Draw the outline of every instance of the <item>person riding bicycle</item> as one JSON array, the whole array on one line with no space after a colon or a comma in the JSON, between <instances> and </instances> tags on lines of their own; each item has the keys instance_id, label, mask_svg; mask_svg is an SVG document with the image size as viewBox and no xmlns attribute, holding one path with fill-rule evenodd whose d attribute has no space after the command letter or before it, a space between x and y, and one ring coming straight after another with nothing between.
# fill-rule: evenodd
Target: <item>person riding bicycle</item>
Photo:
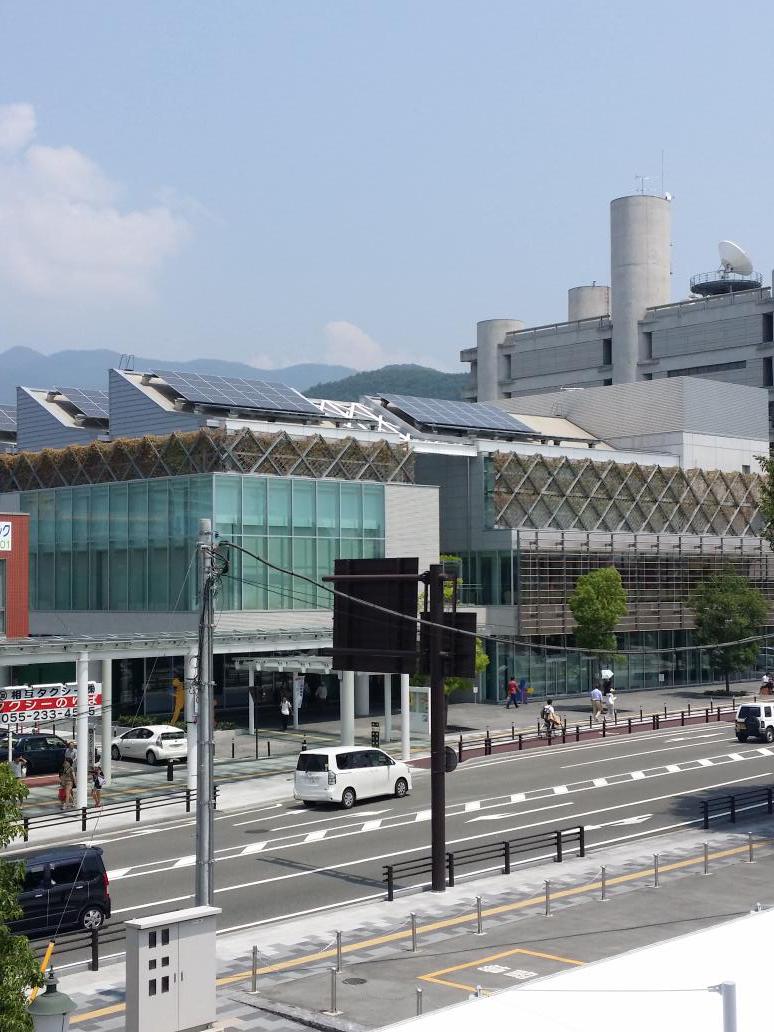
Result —
<instances>
[{"instance_id":1,"label":"person riding bicycle","mask_svg":"<svg viewBox=\"0 0 774 1032\"><path fill-rule=\"evenodd\" d=\"M546 733L549 734L556 730L561 729L561 721L556 713L553 704L553 699L548 698L541 711L541 718L544 723Z\"/></svg>"}]
</instances>

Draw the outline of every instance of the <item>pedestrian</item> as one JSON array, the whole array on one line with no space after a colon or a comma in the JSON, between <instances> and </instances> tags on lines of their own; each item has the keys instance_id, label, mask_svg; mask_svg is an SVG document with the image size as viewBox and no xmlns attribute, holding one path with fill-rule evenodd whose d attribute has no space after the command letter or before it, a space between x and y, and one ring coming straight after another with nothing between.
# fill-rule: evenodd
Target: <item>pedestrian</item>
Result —
<instances>
[{"instance_id":1,"label":"pedestrian","mask_svg":"<svg viewBox=\"0 0 774 1032\"><path fill-rule=\"evenodd\" d=\"M105 784L106 780L100 764L96 763L91 771L92 783L91 795L96 808L101 806L101 791Z\"/></svg>"},{"instance_id":2,"label":"pedestrian","mask_svg":"<svg viewBox=\"0 0 774 1032\"><path fill-rule=\"evenodd\" d=\"M612 682L608 681L606 685L606 689L604 697L604 704L607 718L615 722L616 718L616 710L615 708L616 698L613 687Z\"/></svg>"},{"instance_id":3,"label":"pedestrian","mask_svg":"<svg viewBox=\"0 0 774 1032\"><path fill-rule=\"evenodd\" d=\"M600 719L603 706L603 695L599 687L595 685L590 694L590 698L592 711L592 716L594 721L598 721Z\"/></svg>"},{"instance_id":4,"label":"pedestrian","mask_svg":"<svg viewBox=\"0 0 774 1032\"><path fill-rule=\"evenodd\" d=\"M547 733L549 733L556 729L561 728L561 721L557 714L553 705L553 698L548 698L541 711L541 717L544 721Z\"/></svg>"},{"instance_id":5,"label":"pedestrian","mask_svg":"<svg viewBox=\"0 0 774 1032\"><path fill-rule=\"evenodd\" d=\"M75 786L75 777L72 763L65 758L59 776L58 798L60 803L61 810L74 806L73 793Z\"/></svg>"},{"instance_id":6,"label":"pedestrian","mask_svg":"<svg viewBox=\"0 0 774 1032\"><path fill-rule=\"evenodd\" d=\"M508 710L512 704L517 710L519 706L518 699L518 686L513 675L508 680L506 692L507 697L505 707Z\"/></svg>"},{"instance_id":7,"label":"pedestrian","mask_svg":"<svg viewBox=\"0 0 774 1032\"><path fill-rule=\"evenodd\" d=\"M289 719L291 715L291 706L287 696L283 695L280 704L280 711L282 723L282 730L286 732L288 725Z\"/></svg>"},{"instance_id":8,"label":"pedestrian","mask_svg":"<svg viewBox=\"0 0 774 1032\"><path fill-rule=\"evenodd\" d=\"M316 694L317 700L321 707L323 707L327 701L327 686L324 680L321 680L317 688Z\"/></svg>"},{"instance_id":9,"label":"pedestrian","mask_svg":"<svg viewBox=\"0 0 774 1032\"><path fill-rule=\"evenodd\" d=\"M14 775L20 780L24 780L27 772L27 762L24 757L20 755L11 764Z\"/></svg>"},{"instance_id":10,"label":"pedestrian","mask_svg":"<svg viewBox=\"0 0 774 1032\"><path fill-rule=\"evenodd\" d=\"M65 751L65 758L74 768L77 760L77 751L75 743L72 741L68 741Z\"/></svg>"}]
</instances>

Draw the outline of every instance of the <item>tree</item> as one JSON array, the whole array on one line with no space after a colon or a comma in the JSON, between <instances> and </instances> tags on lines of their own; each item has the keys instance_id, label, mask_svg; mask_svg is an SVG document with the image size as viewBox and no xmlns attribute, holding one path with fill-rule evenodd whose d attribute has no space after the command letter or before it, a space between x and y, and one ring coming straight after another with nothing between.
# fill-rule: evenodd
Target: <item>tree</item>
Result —
<instances>
[{"instance_id":1,"label":"tree","mask_svg":"<svg viewBox=\"0 0 774 1032\"><path fill-rule=\"evenodd\" d=\"M579 648L612 653L617 650L614 628L627 612L627 600L620 574L615 567L602 567L579 577L568 603L576 623L575 637Z\"/></svg>"},{"instance_id":2,"label":"tree","mask_svg":"<svg viewBox=\"0 0 774 1032\"><path fill-rule=\"evenodd\" d=\"M760 514L764 522L761 531L761 536L767 540L770 546L774 549L774 458L767 455L755 456L765 473L760 479Z\"/></svg>"},{"instance_id":3,"label":"tree","mask_svg":"<svg viewBox=\"0 0 774 1032\"><path fill-rule=\"evenodd\" d=\"M736 642L760 633L768 619L768 607L764 596L743 577L727 570L703 581L691 594L688 605L693 610L696 624L697 640L700 645L719 645L726 642ZM709 653L710 666L724 674L726 694L730 691L729 674L754 663L760 648L759 641L711 649Z\"/></svg>"},{"instance_id":4,"label":"tree","mask_svg":"<svg viewBox=\"0 0 774 1032\"><path fill-rule=\"evenodd\" d=\"M26 989L43 985L43 978L35 956L26 937L12 934L5 923L21 915L18 896L24 875L24 864L0 858L0 1032L25 1032L32 1029L32 1022L27 1011ZM0 848L4 848L19 835L22 823L22 802L28 792L27 786L15 777L8 763L0 763Z\"/></svg>"}]
</instances>

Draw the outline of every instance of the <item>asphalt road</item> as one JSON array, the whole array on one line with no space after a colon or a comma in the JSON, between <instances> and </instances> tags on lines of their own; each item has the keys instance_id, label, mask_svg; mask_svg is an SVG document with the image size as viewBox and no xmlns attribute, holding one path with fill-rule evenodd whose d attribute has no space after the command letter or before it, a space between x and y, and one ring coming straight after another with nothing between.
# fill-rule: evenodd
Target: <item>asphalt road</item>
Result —
<instances>
[{"instance_id":1,"label":"asphalt road","mask_svg":"<svg viewBox=\"0 0 774 1032\"><path fill-rule=\"evenodd\" d=\"M447 777L447 847L451 849L581 824L586 826L587 846L593 848L698 822L700 798L724 792L728 786L749 787L774 783L774 745L737 742L729 723L597 740L584 744L471 759ZM382 868L388 863L429 853L429 771L416 770L412 795L400 800L392 798L364 801L349 812L324 808L307 809L292 799L216 816L216 905L222 908L221 933L384 895ZM103 847L111 884L114 926L125 920L192 904L194 873L194 820L182 817L100 835L97 827L92 840ZM60 958L60 967L85 956L83 951ZM464 876L493 868L491 863L465 869ZM107 954L121 951L119 940L104 946Z\"/></svg>"}]
</instances>

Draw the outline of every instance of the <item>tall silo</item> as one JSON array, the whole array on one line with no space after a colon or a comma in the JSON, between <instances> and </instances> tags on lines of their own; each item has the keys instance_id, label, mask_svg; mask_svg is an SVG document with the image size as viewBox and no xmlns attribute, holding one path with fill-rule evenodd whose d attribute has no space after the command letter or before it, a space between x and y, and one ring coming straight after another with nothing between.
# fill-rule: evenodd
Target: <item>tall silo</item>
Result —
<instances>
[{"instance_id":1,"label":"tall silo","mask_svg":"<svg viewBox=\"0 0 774 1032\"><path fill-rule=\"evenodd\" d=\"M501 378L500 352L507 333L524 329L523 321L512 319L489 319L477 322L477 351L476 394L478 402L486 402L495 400L502 396L498 386Z\"/></svg>"},{"instance_id":2,"label":"tall silo","mask_svg":"<svg viewBox=\"0 0 774 1032\"><path fill-rule=\"evenodd\" d=\"M611 202L611 294L613 383L633 382L638 379L637 362L650 356L644 336L639 326L647 308L670 303L670 283L671 203L666 197L639 194L615 199Z\"/></svg>"},{"instance_id":3,"label":"tall silo","mask_svg":"<svg viewBox=\"0 0 774 1032\"><path fill-rule=\"evenodd\" d=\"M606 285L595 284L578 286L568 289L568 322L610 316L610 288Z\"/></svg>"}]
</instances>

